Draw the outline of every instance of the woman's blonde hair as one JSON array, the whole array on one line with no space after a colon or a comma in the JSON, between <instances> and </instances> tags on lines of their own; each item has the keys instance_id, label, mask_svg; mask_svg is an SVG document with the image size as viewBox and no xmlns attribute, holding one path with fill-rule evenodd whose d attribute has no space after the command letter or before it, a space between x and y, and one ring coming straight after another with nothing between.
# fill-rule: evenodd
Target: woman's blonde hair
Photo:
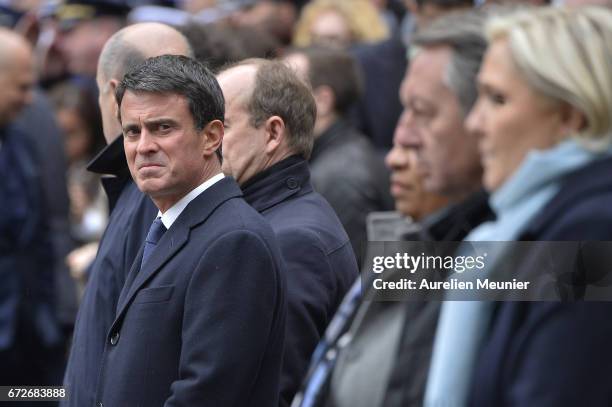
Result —
<instances>
[{"instance_id":1,"label":"woman's blonde hair","mask_svg":"<svg viewBox=\"0 0 612 407\"><path fill-rule=\"evenodd\" d=\"M503 16L493 17L486 26L486 34L489 41L507 39L511 55L517 67L529 85L539 93L555 101L567 103L582 112L586 119L586 125L578 136L593 147L605 145L612 136L612 11L602 7L588 6L579 8L547 7L537 9L531 8Z\"/></svg>"},{"instance_id":2,"label":"woman's blonde hair","mask_svg":"<svg viewBox=\"0 0 612 407\"><path fill-rule=\"evenodd\" d=\"M385 22L374 6L367 0L314 0L307 4L303 9L300 17L296 25L293 40L295 46L303 47L312 45L312 41L310 29L315 20L321 15L329 11L333 11L337 12L345 18L353 36L353 41L358 42L376 42L384 39L389 36L389 30Z\"/></svg>"}]
</instances>

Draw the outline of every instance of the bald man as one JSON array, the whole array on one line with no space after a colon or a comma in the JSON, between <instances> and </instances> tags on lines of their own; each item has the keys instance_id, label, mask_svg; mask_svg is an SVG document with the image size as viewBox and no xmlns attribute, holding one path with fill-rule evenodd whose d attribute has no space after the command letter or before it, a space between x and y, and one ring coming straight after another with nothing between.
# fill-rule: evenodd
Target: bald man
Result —
<instances>
[{"instance_id":1,"label":"bald man","mask_svg":"<svg viewBox=\"0 0 612 407\"><path fill-rule=\"evenodd\" d=\"M101 241L96 258L88 270L89 278L77 318L72 347L64 382L68 389L68 398L61 406L93 406L102 357L110 327L115 318L116 305L127 274L138 251L143 244L148 230L157 213L157 209L146 195L142 194L131 179L124 152L121 126L117 119L117 106L114 95L115 89L125 74L148 58L163 54L191 55L191 50L186 38L172 27L158 23L143 23L127 27L115 34L105 45L100 56L96 79L99 90L99 104L102 114L104 135L109 145L90 163L88 170L113 176L103 178L103 185L108 195L111 212L109 223Z\"/></svg>"},{"instance_id":2,"label":"bald man","mask_svg":"<svg viewBox=\"0 0 612 407\"><path fill-rule=\"evenodd\" d=\"M4 126L15 119L24 107L31 102L33 94L32 91L34 79L32 52L27 42L19 35L7 29L0 28L0 90L0 126Z\"/></svg>"},{"instance_id":3,"label":"bald man","mask_svg":"<svg viewBox=\"0 0 612 407\"><path fill-rule=\"evenodd\" d=\"M5 385L57 385L61 379L62 353L62 337L54 309L54 287L53 266L54 256L41 178L40 160L26 135L14 125L16 117L32 99L32 89L34 78L31 48L24 38L6 29L0 29L0 201L2 205L0 212L0 364L0 384Z\"/></svg>"}]
</instances>

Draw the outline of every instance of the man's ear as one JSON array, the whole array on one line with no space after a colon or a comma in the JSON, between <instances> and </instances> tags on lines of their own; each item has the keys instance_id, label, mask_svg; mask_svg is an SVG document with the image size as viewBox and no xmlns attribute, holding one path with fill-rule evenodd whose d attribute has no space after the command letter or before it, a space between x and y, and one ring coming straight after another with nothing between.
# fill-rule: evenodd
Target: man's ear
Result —
<instances>
[{"instance_id":1,"label":"man's ear","mask_svg":"<svg viewBox=\"0 0 612 407\"><path fill-rule=\"evenodd\" d=\"M110 98L113 102L114 116L119 117L118 106L116 101L115 92L119 83L119 81L118 80L113 78L109 80L106 87L107 87L106 91L110 92Z\"/></svg>"},{"instance_id":2,"label":"man's ear","mask_svg":"<svg viewBox=\"0 0 612 407\"><path fill-rule=\"evenodd\" d=\"M269 154L273 154L279 147L284 141L285 135L285 126L284 122L282 118L278 116L270 116L264 124L265 128L266 146L265 152Z\"/></svg>"},{"instance_id":3,"label":"man's ear","mask_svg":"<svg viewBox=\"0 0 612 407\"><path fill-rule=\"evenodd\" d=\"M117 88L119 84L119 80L113 78L108 81L108 83L109 89L113 96L114 97L116 89Z\"/></svg>"},{"instance_id":4,"label":"man's ear","mask_svg":"<svg viewBox=\"0 0 612 407\"><path fill-rule=\"evenodd\" d=\"M219 149L221 145L224 133L224 128L223 123L219 120L213 120L207 124L201 132L201 136L205 137L203 149L204 158L215 154L215 151Z\"/></svg>"}]
</instances>

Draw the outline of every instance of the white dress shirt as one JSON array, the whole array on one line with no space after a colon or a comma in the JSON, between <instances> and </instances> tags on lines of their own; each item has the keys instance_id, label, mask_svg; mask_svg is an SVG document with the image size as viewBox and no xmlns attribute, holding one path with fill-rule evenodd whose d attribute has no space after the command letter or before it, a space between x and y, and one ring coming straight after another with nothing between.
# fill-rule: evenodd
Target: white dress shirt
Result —
<instances>
[{"instance_id":1,"label":"white dress shirt","mask_svg":"<svg viewBox=\"0 0 612 407\"><path fill-rule=\"evenodd\" d=\"M169 230L172 225L187 206L189 203L207 189L225 177L223 173L219 173L205 181L182 198L164 213L162 214L159 210L157 216L160 217L163 224Z\"/></svg>"}]
</instances>

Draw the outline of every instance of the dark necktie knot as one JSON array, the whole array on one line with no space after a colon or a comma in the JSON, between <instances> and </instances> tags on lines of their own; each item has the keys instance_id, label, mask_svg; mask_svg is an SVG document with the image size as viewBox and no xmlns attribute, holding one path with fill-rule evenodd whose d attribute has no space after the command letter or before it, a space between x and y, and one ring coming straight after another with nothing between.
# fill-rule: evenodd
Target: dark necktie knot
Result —
<instances>
[{"instance_id":1,"label":"dark necktie knot","mask_svg":"<svg viewBox=\"0 0 612 407\"><path fill-rule=\"evenodd\" d=\"M141 264L141 268L145 264L147 259L149 258L157 244L163 235L167 230L162 222L161 217L157 217L152 224L146 237L145 242L143 256Z\"/></svg>"},{"instance_id":2,"label":"dark necktie knot","mask_svg":"<svg viewBox=\"0 0 612 407\"><path fill-rule=\"evenodd\" d=\"M151 244L156 245L161 237L167 230L163 224L161 217L157 217L152 224L149 230L146 238L146 242Z\"/></svg>"}]
</instances>

